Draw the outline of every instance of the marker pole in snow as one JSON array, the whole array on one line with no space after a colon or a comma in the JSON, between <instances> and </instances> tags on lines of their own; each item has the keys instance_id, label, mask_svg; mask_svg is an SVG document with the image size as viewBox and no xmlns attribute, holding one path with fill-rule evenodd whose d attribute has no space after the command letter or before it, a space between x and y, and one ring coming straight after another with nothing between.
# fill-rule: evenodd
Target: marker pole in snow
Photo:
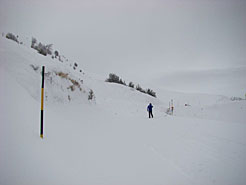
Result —
<instances>
[{"instance_id":1,"label":"marker pole in snow","mask_svg":"<svg viewBox=\"0 0 246 185\"><path fill-rule=\"evenodd\" d=\"M171 99L171 110L173 116L174 105L173 107L173 99Z\"/></svg>"},{"instance_id":2,"label":"marker pole in snow","mask_svg":"<svg viewBox=\"0 0 246 185\"><path fill-rule=\"evenodd\" d=\"M43 107L44 103L44 80L45 66L43 66L42 69L42 79L41 94L41 119L40 132L40 136L43 140L43 115L44 117L43 110L44 105Z\"/></svg>"}]
</instances>

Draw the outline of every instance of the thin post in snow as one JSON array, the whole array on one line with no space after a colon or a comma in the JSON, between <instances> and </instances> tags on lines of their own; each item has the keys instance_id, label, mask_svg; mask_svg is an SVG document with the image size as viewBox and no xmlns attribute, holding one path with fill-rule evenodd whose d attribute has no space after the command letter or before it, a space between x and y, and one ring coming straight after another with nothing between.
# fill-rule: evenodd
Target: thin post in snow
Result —
<instances>
[{"instance_id":1,"label":"thin post in snow","mask_svg":"<svg viewBox=\"0 0 246 185\"><path fill-rule=\"evenodd\" d=\"M43 121L44 119L43 120L44 113L44 109L43 111L44 107L44 80L45 66L42 66L42 78L41 93L41 116L40 131L40 136L43 140Z\"/></svg>"}]
</instances>

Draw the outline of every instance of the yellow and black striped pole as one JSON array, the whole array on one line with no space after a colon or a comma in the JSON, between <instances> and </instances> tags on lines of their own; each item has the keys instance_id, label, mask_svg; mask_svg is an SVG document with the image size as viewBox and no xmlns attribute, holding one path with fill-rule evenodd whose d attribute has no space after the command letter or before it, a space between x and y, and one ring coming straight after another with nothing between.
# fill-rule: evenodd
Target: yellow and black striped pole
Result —
<instances>
[{"instance_id":1,"label":"yellow and black striped pole","mask_svg":"<svg viewBox=\"0 0 246 185\"><path fill-rule=\"evenodd\" d=\"M41 94L41 119L40 132L40 136L43 140L43 120L44 112L43 114L44 110L43 112L44 104L44 80L45 66L43 66L42 69L42 79Z\"/></svg>"}]
</instances>

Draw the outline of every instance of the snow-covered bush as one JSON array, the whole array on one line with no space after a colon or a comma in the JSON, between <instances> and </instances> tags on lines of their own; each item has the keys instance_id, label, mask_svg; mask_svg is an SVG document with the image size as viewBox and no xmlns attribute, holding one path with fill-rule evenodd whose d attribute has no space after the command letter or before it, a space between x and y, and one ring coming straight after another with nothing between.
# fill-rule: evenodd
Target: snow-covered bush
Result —
<instances>
[{"instance_id":1,"label":"snow-covered bush","mask_svg":"<svg viewBox=\"0 0 246 185\"><path fill-rule=\"evenodd\" d=\"M136 90L137 90L143 93L145 93L147 92L143 89L142 88L139 84L136 86Z\"/></svg>"},{"instance_id":2,"label":"snow-covered bush","mask_svg":"<svg viewBox=\"0 0 246 185\"><path fill-rule=\"evenodd\" d=\"M31 48L32 48L38 51L38 53L39 53L45 56L48 54L48 55L52 55L52 47L53 45L51 44L45 45L40 42L39 43L38 45L37 43L37 39L33 37L32 40L31 44Z\"/></svg>"},{"instance_id":3,"label":"snow-covered bush","mask_svg":"<svg viewBox=\"0 0 246 185\"><path fill-rule=\"evenodd\" d=\"M119 82L119 83L126 86L125 80L124 82L121 78Z\"/></svg>"},{"instance_id":4,"label":"snow-covered bush","mask_svg":"<svg viewBox=\"0 0 246 185\"><path fill-rule=\"evenodd\" d=\"M18 36L15 36L15 35L11 33L7 33L6 38L14 41L18 43L19 43L18 38L17 40Z\"/></svg>"},{"instance_id":5,"label":"snow-covered bush","mask_svg":"<svg viewBox=\"0 0 246 185\"><path fill-rule=\"evenodd\" d=\"M147 89L146 93L154 97L156 97L156 93L152 90L151 89Z\"/></svg>"},{"instance_id":6,"label":"snow-covered bush","mask_svg":"<svg viewBox=\"0 0 246 185\"><path fill-rule=\"evenodd\" d=\"M78 65L75 61L73 68L75 71L76 69L78 66Z\"/></svg>"},{"instance_id":7,"label":"snow-covered bush","mask_svg":"<svg viewBox=\"0 0 246 185\"><path fill-rule=\"evenodd\" d=\"M45 56L47 55L47 50L45 46L46 45L44 45L41 43L40 42L36 48L37 51L41 54Z\"/></svg>"},{"instance_id":8,"label":"snow-covered bush","mask_svg":"<svg viewBox=\"0 0 246 185\"><path fill-rule=\"evenodd\" d=\"M33 37L32 36L31 48L34 48L37 43L37 39Z\"/></svg>"},{"instance_id":9,"label":"snow-covered bush","mask_svg":"<svg viewBox=\"0 0 246 185\"><path fill-rule=\"evenodd\" d=\"M69 89L72 91L76 90L75 89L76 86L81 92L82 90L80 83L74 79L68 76L70 75L68 73L60 72L62 71L58 72L54 72L57 73L55 74L62 78L68 80L73 84L66 88Z\"/></svg>"},{"instance_id":10,"label":"snow-covered bush","mask_svg":"<svg viewBox=\"0 0 246 185\"><path fill-rule=\"evenodd\" d=\"M123 84L121 85L126 85L125 81L123 81L123 80L119 78L120 77L115 74L111 73L110 72L109 77L110 78L106 79L106 82L114 83Z\"/></svg>"},{"instance_id":11,"label":"snow-covered bush","mask_svg":"<svg viewBox=\"0 0 246 185\"><path fill-rule=\"evenodd\" d=\"M92 89L90 89L88 97L88 100L93 100L94 98L94 93Z\"/></svg>"},{"instance_id":12,"label":"snow-covered bush","mask_svg":"<svg viewBox=\"0 0 246 185\"><path fill-rule=\"evenodd\" d=\"M115 74L111 73L110 72L109 77L110 78L106 79L106 82L115 83L121 84L126 86L125 80L124 82L122 79L121 79ZM136 90L137 90L143 93L150 95L154 97L156 97L156 93L152 90L150 89L144 90L139 84L136 86ZM134 88L135 84L134 86L133 82L130 82L128 86L132 88Z\"/></svg>"},{"instance_id":13,"label":"snow-covered bush","mask_svg":"<svg viewBox=\"0 0 246 185\"><path fill-rule=\"evenodd\" d=\"M244 100L240 97L231 97L231 99L230 97L231 101L239 101Z\"/></svg>"},{"instance_id":14,"label":"snow-covered bush","mask_svg":"<svg viewBox=\"0 0 246 185\"><path fill-rule=\"evenodd\" d=\"M113 83L111 82L115 83L119 83L120 79L119 76L115 75L117 74L110 73L109 76L109 78L105 80L107 81L105 82L110 82Z\"/></svg>"},{"instance_id":15,"label":"snow-covered bush","mask_svg":"<svg viewBox=\"0 0 246 185\"><path fill-rule=\"evenodd\" d=\"M134 88L134 86L133 82L130 82L128 86L132 88Z\"/></svg>"},{"instance_id":16,"label":"snow-covered bush","mask_svg":"<svg viewBox=\"0 0 246 185\"><path fill-rule=\"evenodd\" d=\"M152 90L148 88L147 90L144 90L139 84L136 86L136 90L141 91L139 92L145 93L154 97L156 97L156 93Z\"/></svg>"},{"instance_id":17,"label":"snow-covered bush","mask_svg":"<svg viewBox=\"0 0 246 185\"><path fill-rule=\"evenodd\" d=\"M61 76L59 77L67 79L68 77L68 73L60 72L56 72L56 75Z\"/></svg>"},{"instance_id":18,"label":"snow-covered bush","mask_svg":"<svg viewBox=\"0 0 246 185\"><path fill-rule=\"evenodd\" d=\"M57 58L59 56L59 52L57 50L53 53L55 54L55 58Z\"/></svg>"}]
</instances>

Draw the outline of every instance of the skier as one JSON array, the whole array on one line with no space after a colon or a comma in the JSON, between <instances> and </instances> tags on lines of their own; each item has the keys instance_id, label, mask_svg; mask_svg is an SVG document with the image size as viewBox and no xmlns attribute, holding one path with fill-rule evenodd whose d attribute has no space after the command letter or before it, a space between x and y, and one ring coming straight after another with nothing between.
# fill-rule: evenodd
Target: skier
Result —
<instances>
[{"instance_id":1,"label":"skier","mask_svg":"<svg viewBox=\"0 0 246 185\"><path fill-rule=\"evenodd\" d=\"M147 110L149 113L149 118L152 118L150 117L154 118L153 117L152 111L153 105L150 103L147 108Z\"/></svg>"}]
</instances>

